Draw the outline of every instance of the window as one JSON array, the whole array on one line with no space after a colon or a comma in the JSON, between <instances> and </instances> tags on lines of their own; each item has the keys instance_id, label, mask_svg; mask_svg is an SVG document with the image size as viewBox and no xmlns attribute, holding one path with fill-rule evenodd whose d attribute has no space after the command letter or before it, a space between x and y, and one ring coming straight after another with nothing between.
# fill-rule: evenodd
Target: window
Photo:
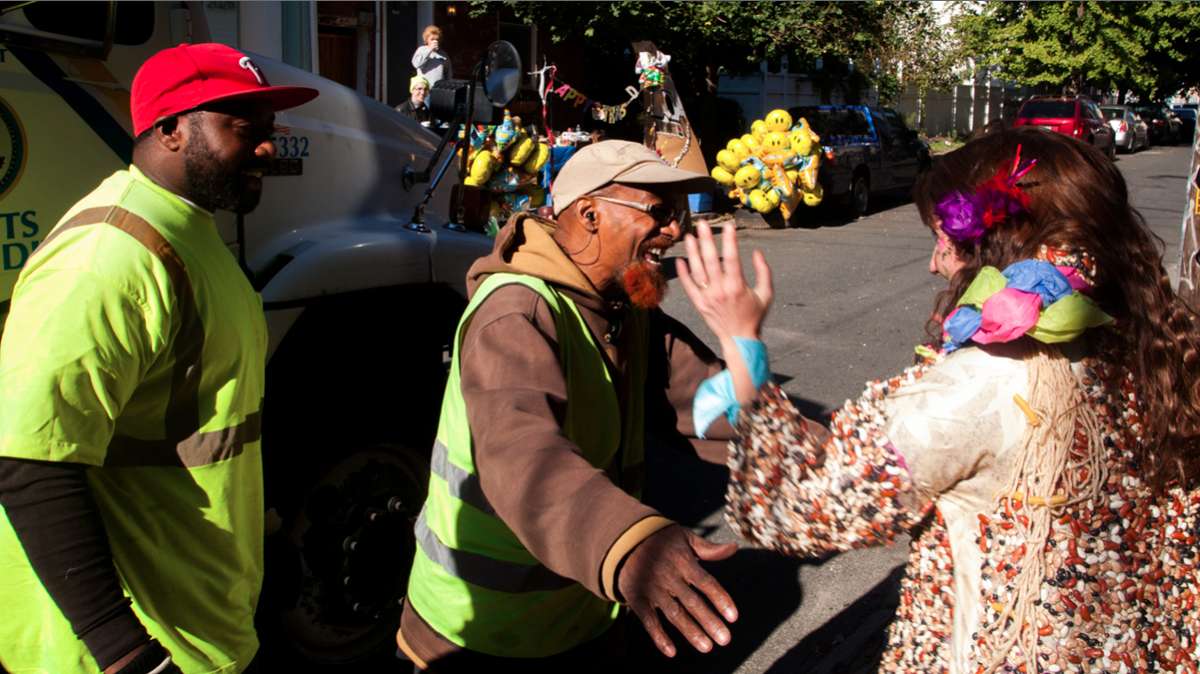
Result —
<instances>
[{"instance_id":1,"label":"window","mask_svg":"<svg viewBox=\"0 0 1200 674\"><path fill-rule=\"evenodd\" d=\"M1121 119L1124 117L1125 111L1120 108L1106 107L1102 109L1105 119L1112 120L1117 119Z\"/></svg>"},{"instance_id":2,"label":"window","mask_svg":"<svg viewBox=\"0 0 1200 674\"><path fill-rule=\"evenodd\" d=\"M845 136L870 135L870 128L866 118L861 110L855 109L829 110L802 106L789 111L794 119L805 118L817 134L823 137L827 135L834 136Z\"/></svg>"},{"instance_id":3,"label":"window","mask_svg":"<svg viewBox=\"0 0 1200 674\"><path fill-rule=\"evenodd\" d=\"M1035 100L1025 102L1018 115L1024 118L1071 118L1075 116L1075 101Z\"/></svg>"},{"instance_id":4,"label":"window","mask_svg":"<svg viewBox=\"0 0 1200 674\"><path fill-rule=\"evenodd\" d=\"M884 118L879 114L872 112L872 117L876 131L881 140L888 141L894 140L897 136L890 122Z\"/></svg>"},{"instance_id":5,"label":"window","mask_svg":"<svg viewBox=\"0 0 1200 674\"><path fill-rule=\"evenodd\" d=\"M312 49L310 3L306 2L285 2L281 4L282 34L282 60L292 66L312 72Z\"/></svg>"},{"instance_id":6,"label":"window","mask_svg":"<svg viewBox=\"0 0 1200 674\"><path fill-rule=\"evenodd\" d=\"M46 2L31 3L24 8L25 16L36 29L58 35L103 42L108 22L109 2ZM121 45L140 45L149 40L154 30L154 2L117 2L116 9L114 43Z\"/></svg>"}]
</instances>

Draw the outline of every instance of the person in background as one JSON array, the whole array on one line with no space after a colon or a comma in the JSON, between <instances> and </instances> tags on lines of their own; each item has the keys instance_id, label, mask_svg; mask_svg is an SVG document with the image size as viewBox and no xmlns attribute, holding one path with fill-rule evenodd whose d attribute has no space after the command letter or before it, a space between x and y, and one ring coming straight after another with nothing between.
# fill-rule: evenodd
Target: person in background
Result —
<instances>
[{"instance_id":1,"label":"person in background","mask_svg":"<svg viewBox=\"0 0 1200 674\"><path fill-rule=\"evenodd\" d=\"M870 383L861 398L834 413L828 427L803 417L773 382L759 335L771 298L743 279L733 229L726 230L721 258L706 226L686 242L688 262L678 267L680 283L722 345L733 384L721 397L735 417L738 435L730 450L726 517L734 531L762 546L800 557L819 557L853 548L882 545L911 532L911 552L880 672L1192 672L1198 665L1200 562L1200 316L1172 290L1158 239L1131 205L1121 172L1093 146L1039 128L993 130L940 159L918 182L913 197L935 243L928 268L946 279L928 326L940 350L920 349L925 361L890 379Z\"/></svg>"},{"instance_id":2,"label":"person in background","mask_svg":"<svg viewBox=\"0 0 1200 674\"><path fill-rule=\"evenodd\" d=\"M620 654L622 604L633 611L664 655L676 653L658 611L699 651L707 652L732 638L726 623L738 618L734 602L699 562L728 558L736 547L708 542L641 503L646 430L665 438L695 438L692 403L699 382L722 368L710 350L686 328L657 308L667 284L660 268L662 255L681 236L682 196L710 185L709 177L669 167L655 152L633 142L607 141L582 148L564 168L554 186L553 221L518 212L499 232L491 255L477 260L468 273L469 303L459 327L432 460L428 497L415 525L418 544L397 641L418 668L434 671L595 672ZM731 429L723 417L708 433L710 439L730 438ZM700 455L724 457L723 445L713 449Z\"/></svg>"},{"instance_id":3,"label":"person in background","mask_svg":"<svg viewBox=\"0 0 1200 674\"><path fill-rule=\"evenodd\" d=\"M430 85L428 80L419 74L410 79L410 98L396 108L401 113L427 126L431 124L431 114L427 102Z\"/></svg>"},{"instance_id":4,"label":"person in background","mask_svg":"<svg viewBox=\"0 0 1200 674\"><path fill-rule=\"evenodd\" d=\"M221 44L188 44L161 51L143 63L132 83L130 100L134 135L132 166L111 176L69 209L20 272L0 351L0 671L63 674L243 673L259 649L253 619L263 577L264 512L260 436L267 336L262 304L218 231L213 211L251 212L261 199L263 170L274 155L275 112L316 98L316 89L270 86L249 56Z\"/></svg>"},{"instance_id":5,"label":"person in background","mask_svg":"<svg viewBox=\"0 0 1200 674\"><path fill-rule=\"evenodd\" d=\"M430 88L442 79L453 78L452 64L449 57L440 47L441 29L435 25L430 25L423 30L422 39L424 44L416 49L412 58L412 66L417 69L417 74L425 78Z\"/></svg>"}]
</instances>

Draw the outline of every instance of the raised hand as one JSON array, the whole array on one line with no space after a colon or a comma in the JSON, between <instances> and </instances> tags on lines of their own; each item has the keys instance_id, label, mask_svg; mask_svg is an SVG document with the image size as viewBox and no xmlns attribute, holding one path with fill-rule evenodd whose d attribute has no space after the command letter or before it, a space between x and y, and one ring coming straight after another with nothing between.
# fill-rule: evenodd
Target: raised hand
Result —
<instances>
[{"instance_id":1,"label":"raised hand","mask_svg":"<svg viewBox=\"0 0 1200 674\"><path fill-rule=\"evenodd\" d=\"M687 235L685 241L687 260L676 259L678 276L685 292L709 327L723 344L735 337L759 339L762 323L768 313L773 297L771 271L761 251L755 250L752 256L756 280L752 289L744 277L739 257L735 228L725 226L722 236L722 250L719 256L709 225L702 224L697 227L697 236Z\"/></svg>"},{"instance_id":2,"label":"raised hand","mask_svg":"<svg viewBox=\"0 0 1200 674\"><path fill-rule=\"evenodd\" d=\"M755 270L756 283L753 288L748 285L742 271L734 227L725 227L722 236L722 251L719 258L709 225L701 224L698 228L698 238L688 235L685 240L687 263L680 259L676 262L679 279L688 297L720 341L722 352L734 384L735 394L741 405L748 405L758 394L748 368L736 346L734 338L760 339L761 326L769 310L773 297L771 272L761 251L755 250L752 257Z\"/></svg>"}]
</instances>

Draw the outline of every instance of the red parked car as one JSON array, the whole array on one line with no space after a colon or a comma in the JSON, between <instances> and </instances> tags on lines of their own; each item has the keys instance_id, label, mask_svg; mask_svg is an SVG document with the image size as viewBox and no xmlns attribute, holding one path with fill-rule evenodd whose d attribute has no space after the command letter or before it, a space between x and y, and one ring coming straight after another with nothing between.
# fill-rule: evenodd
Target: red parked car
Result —
<instances>
[{"instance_id":1,"label":"red parked car","mask_svg":"<svg viewBox=\"0 0 1200 674\"><path fill-rule=\"evenodd\" d=\"M1035 97L1026 101L1018 111L1014 126L1036 126L1070 136L1091 144L1111 158L1116 155L1115 133L1105 120L1098 106L1090 100L1084 97L1057 98Z\"/></svg>"}]
</instances>

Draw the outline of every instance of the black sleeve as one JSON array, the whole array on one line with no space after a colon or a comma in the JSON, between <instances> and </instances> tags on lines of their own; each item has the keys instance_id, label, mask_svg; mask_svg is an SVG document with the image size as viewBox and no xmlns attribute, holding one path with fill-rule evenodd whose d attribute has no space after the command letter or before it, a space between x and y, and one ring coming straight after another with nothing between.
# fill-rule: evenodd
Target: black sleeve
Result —
<instances>
[{"instance_id":1,"label":"black sleeve","mask_svg":"<svg viewBox=\"0 0 1200 674\"><path fill-rule=\"evenodd\" d=\"M102 669L141 645L150 642L150 638L132 610L118 580L102 519L90 491L84 465L0 458L0 502L33 568L43 585Z\"/></svg>"}]
</instances>

